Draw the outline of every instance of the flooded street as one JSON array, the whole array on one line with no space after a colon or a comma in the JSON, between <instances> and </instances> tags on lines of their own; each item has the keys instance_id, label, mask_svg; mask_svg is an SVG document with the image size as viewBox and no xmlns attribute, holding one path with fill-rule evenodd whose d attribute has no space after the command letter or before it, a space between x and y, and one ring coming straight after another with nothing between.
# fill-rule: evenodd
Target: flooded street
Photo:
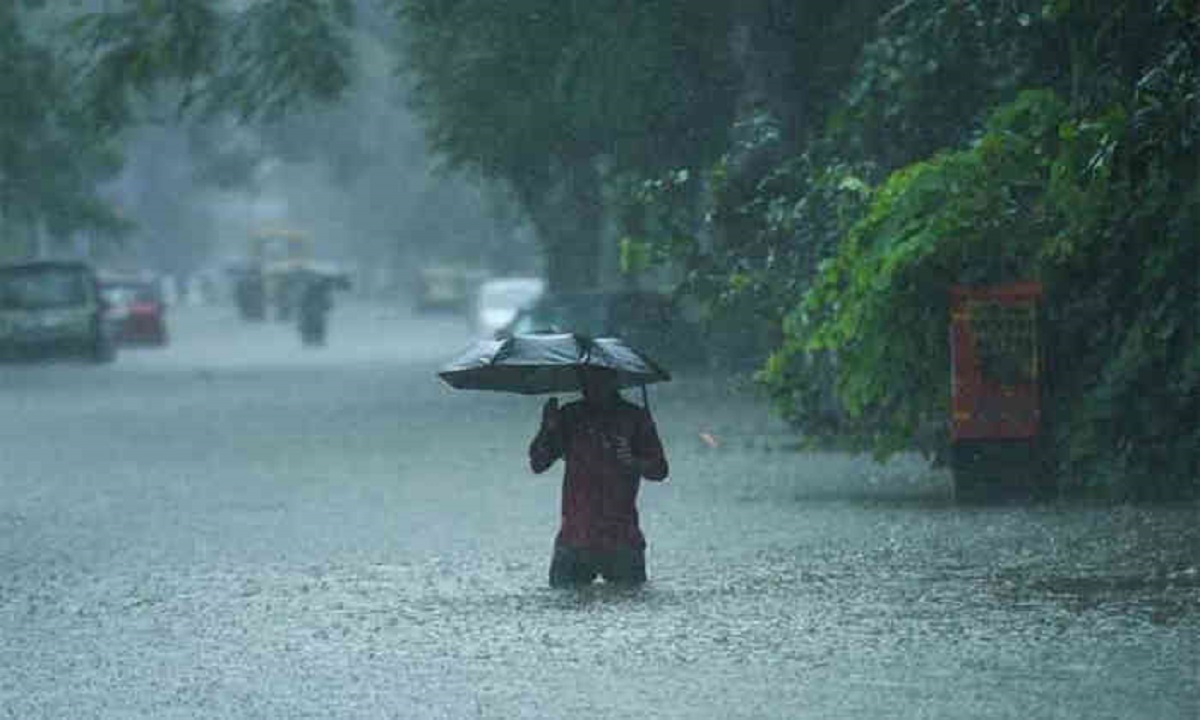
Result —
<instances>
[{"instance_id":1,"label":"flooded street","mask_svg":"<svg viewBox=\"0 0 1200 720\"><path fill-rule=\"evenodd\" d=\"M641 503L650 584L639 590L551 591L545 577L557 521L560 465L542 477L530 474L524 452L538 420L542 398L455 391L436 380L435 369L469 341L463 321L351 303L335 309L328 348L303 350L291 326L239 324L228 307L176 310L170 348L126 350L112 367L69 363L0 367L0 718L863 718L1192 720L1200 715L1200 525L1195 507L957 508L949 501L947 477L910 458L881 466L839 455L800 455L788 450L786 432L762 407L708 380L687 376L651 390L650 398L673 470L667 485L643 484Z\"/></svg>"}]
</instances>

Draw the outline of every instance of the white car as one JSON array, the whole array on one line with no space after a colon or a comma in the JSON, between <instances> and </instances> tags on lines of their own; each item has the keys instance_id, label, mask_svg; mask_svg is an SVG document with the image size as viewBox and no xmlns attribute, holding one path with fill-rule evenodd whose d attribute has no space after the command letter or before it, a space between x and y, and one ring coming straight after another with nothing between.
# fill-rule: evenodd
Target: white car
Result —
<instances>
[{"instance_id":1,"label":"white car","mask_svg":"<svg viewBox=\"0 0 1200 720\"><path fill-rule=\"evenodd\" d=\"M490 337L513 320L519 311L530 306L545 293L545 281L535 277L505 277L491 279L483 282L478 288L472 321L476 332L482 337Z\"/></svg>"}]
</instances>

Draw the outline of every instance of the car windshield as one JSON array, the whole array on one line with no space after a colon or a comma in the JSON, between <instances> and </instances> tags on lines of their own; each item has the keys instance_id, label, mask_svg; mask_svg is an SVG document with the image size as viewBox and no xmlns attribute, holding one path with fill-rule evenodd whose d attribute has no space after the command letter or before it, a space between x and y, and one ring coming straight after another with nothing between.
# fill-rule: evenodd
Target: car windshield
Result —
<instances>
[{"instance_id":1,"label":"car windshield","mask_svg":"<svg viewBox=\"0 0 1200 720\"><path fill-rule=\"evenodd\" d=\"M106 283L103 289L103 294L109 301L123 304L134 303L150 303L159 301L159 294L154 286L148 283Z\"/></svg>"},{"instance_id":2,"label":"car windshield","mask_svg":"<svg viewBox=\"0 0 1200 720\"><path fill-rule=\"evenodd\" d=\"M78 270L67 268L21 268L0 272L0 308L24 310L66 307L83 304L87 301L87 287L85 275Z\"/></svg>"}]
</instances>

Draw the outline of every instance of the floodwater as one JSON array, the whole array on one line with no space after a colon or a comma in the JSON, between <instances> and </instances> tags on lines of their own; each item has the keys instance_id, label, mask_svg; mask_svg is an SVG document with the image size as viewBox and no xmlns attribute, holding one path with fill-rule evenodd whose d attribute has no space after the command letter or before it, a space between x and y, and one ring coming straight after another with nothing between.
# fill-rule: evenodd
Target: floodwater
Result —
<instances>
[{"instance_id":1,"label":"floodwater","mask_svg":"<svg viewBox=\"0 0 1200 720\"><path fill-rule=\"evenodd\" d=\"M754 400L706 378L684 377L650 391L672 467L669 483L643 485L642 509L651 583L640 589L550 590L545 576L558 508L558 471L531 476L523 452L539 416L540 398L452 391L433 372L468 341L463 321L350 302L334 311L328 348L302 350L292 327L242 325L226 307L175 310L171 348L127 350L112 367L65 363L0 369L0 718L984 718L1193 719L1200 716L1200 524L1196 507L955 507L944 476L910 457L883 466L846 456L789 452L786 431Z\"/></svg>"}]
</instances>

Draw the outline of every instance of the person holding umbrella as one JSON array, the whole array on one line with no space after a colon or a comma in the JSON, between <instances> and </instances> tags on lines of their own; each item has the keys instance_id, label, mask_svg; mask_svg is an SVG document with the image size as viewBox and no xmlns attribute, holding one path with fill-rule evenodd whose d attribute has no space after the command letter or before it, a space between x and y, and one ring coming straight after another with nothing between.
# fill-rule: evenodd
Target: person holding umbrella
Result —
<instances>
[{"instance_id":1,"label":"person holding umbrella","mask_svg":"<svg viewBox=\"0 0 1200 720\"><path fill-rule=\"evenodd\" d=\"M612 584L639 585L645 582L645 540L640 527L636 502L641 480L663 481L670 470L648 406L646 385L669 381L671 374L643 353L615 337L594 338L575 333L515 335L495 340L480 340L440 370L438 376L453 388L534 395L580 392L583 398L560 408L556 397L543 404L541 424L528 449L530 468L537 474L545 472L559 459L564 459L560 527L555 540L549 577L552 587L569 587L589 584L599 577ZM641 386L643 399L641 407L623 400L620 389Z\"/></svg>"},{"instance_id":2,"label":"person holding umbrella","mask_svg":"<svg viewBox=\"0 0 1200 720\"><path fill-rule=\"evenodd\" d=\"M298 326L303 346L325 346L329 314L333 306L332 295L333 283L331 279L317 273L310 272L303 276L299 289Z\"/></svg>"},{"instance_id":3,"label":"person holding umbrella","mask_svg":"<svg viewBox=\"0 0 1200 720\"><path fill-rule=\"evenodd\" d=\"M644 556L646 543L640 527L636 502L641 479L663 481L670 469L653 420L647 409L625 401L620 395L617 371L598 366L579 366L582 399L560 408L556 397L548 399L543 407L541 425L528 450L530 466L534 473L544 473L561 457L564 461L561 506L561 524L555 540L548 581L552 587L569 587L589 584L601 576L606 582L634 586L647 581Z\"/></svg>"}]
</instances>

